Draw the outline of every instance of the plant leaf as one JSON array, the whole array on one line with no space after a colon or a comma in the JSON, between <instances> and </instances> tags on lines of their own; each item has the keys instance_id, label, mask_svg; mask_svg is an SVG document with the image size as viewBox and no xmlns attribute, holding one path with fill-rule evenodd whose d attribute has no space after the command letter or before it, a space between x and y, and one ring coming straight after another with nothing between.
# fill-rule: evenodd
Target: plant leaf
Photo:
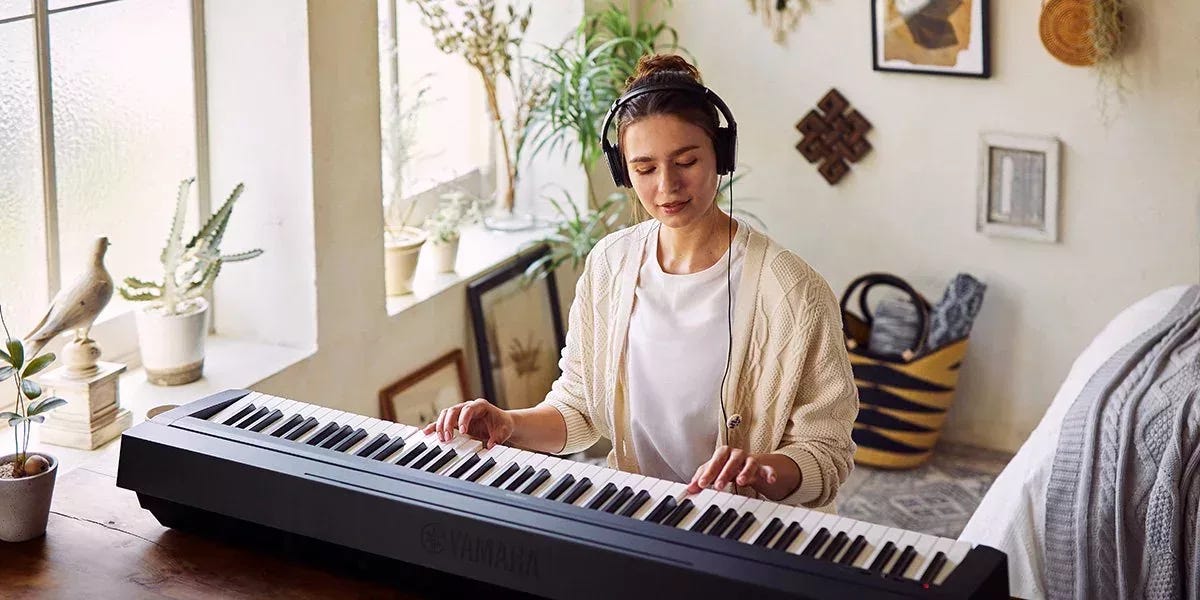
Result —
<instances>
[{"instance_id":1,"label":"plant leaf","mask_svg":"<svg viewBox=\"0 0 1200 600\"><path fill-rule=\"evenodd\" d=\"M6 381L15 371L11 366L0 367L0 382Z\"/></svg>"},{"instance_id":2,"label":"plant leaf","mask_svg":"<svg viewBox=\"0 0 1200 600\"><path fill-rule=\"evenodd\" d=\"M35 416L31 416L26 418L27 420L32 422L43 423L45 418L43 415L39 415Z\"/></svg>"},{"instance_id":3,"label":"plant leaf","mask_svg":"<svg viewBox=\"0 0 1200 600\"><path fill-rule=\"evenodd\" d=\"M21 381L21 385L22 393L30 400L36 400L42 393L42 388L34 381L25 379Z\"/></svg>"},{"instance_id":4,"label":"plant leaf","mask_svg":"<svg viewBox=\"0 0 1200 600\"><path fill-rule=\"evenodd\" d=\"M56 358L53 353L48 353L37 357L30 361L23 371L22 376L23 378L27 378L40 372L52 363Z\"/></svg>"},{"instance_id":5,"label":"plant leaf","mask_svg":"<svg viewBox=\"0 0 1200 600\"><path fill-rule=\"evenodd\" d=\"M26 417L16 416L8 419L8 423L10 427L15 427L21 422L26 420ZM11 412L7 414L12 414Z\"/></svg>"},{"instance_id":6,"label":"plant leaf","mask_svg":"<svg viewBox=\"0 0 1200 600\"><path fill-rule=\"evenodd\" d=\"M0 412L0 420L4 420L6 421L10 420L14 418L20 418L20 415L14 412L6 411L4 412Z\"/></svg>"},{"instance_id":7,"label":"plant leaf","mask_svg":"<svg viewBox=\"0 0 1200 600\"><path fill-rule=\"evenodd\" d=\"M31 416L41 414L63 405L67 404L66 399L51 396L39 401L28 409L28 414Z\"/></svg>"},{"instance_id":8,"label":"plant leaf","mask_svg":"<svg viewBox=\"0 0 1200 600\"><path fill-rule=\"evenodd\" d=\"M11 364L11 357L4 350L0 350L0 361Z\"/></svg>"},{"instance_id":9,"label":"plant leaf","mask_svg":"<svg viewBox=\"0 0 1200 600\"><path fill-rule=\"evenodd\" d=\"M20 369L24 363L24 349L21 341L13 339L8 339L7 344L8 352L10 357L8 362L16 369Z\"/></svg>"}]
</instances>

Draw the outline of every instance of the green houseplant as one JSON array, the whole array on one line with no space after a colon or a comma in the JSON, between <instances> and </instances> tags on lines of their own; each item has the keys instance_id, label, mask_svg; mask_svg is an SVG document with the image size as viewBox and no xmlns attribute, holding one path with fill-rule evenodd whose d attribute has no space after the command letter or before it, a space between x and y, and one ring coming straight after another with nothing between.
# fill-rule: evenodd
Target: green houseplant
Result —
<instances>
[{"instance_id":1,"label":"green houseplant","mask_svg":"<svg viewBox=\"0 0 1200 600\"><path fill-rule=\"evenodd\" d=\"M43 421L47 412L66 403L63 399L51 396L42 398L42 388L29 378L47 368L55 359L54 353L26 357L23 342L12 338L0 309L0 322L3 326L6 341L4 350L0 350L0 384L12 378L16 391L15 411L0 412L0 419L11 427L14 438L14 453L0 457L0 505L6 509L0 512L0 540L8 542L20 542L43 535L46 529L58 462L54 457L41 453L28 453L29 439L32 425Z\"/></svg>"},{"instance_id":2,"label":"green houseplant","mask_svg":"<svg viewBox=\"0 0 1200 600\"><path fill-rule=\"evenodd\" d=\"M437 266L437 273L454 272L461 230L465 226L479 222L481 216L479 199L460 191L441 194L441 200L437 208L425 221L424 229L428 233L431 247Z\"/></svg>"},{"instance_id":3,"label":"green houseplant","mask_svg":"<svg viewBox=\"0 0 1200 600\"><path fill-rule=\"evenodd\" d=\"M165 246L159 256L164 270L160 281L148 281L131 276L125 278L118 292L127 300L146 303L146 307L135 312L142 361L149 382L160 385L180 385L197 380L202 376L209 304L204 296L211 288L225 263L246 261L263 254L261 248L224 256L219 252L234 206L245 187L240 182L224 202L185 245L182 238L190 187L195 178L187 178L179 184L175 211Z\"/></svg>"}]
</instances>

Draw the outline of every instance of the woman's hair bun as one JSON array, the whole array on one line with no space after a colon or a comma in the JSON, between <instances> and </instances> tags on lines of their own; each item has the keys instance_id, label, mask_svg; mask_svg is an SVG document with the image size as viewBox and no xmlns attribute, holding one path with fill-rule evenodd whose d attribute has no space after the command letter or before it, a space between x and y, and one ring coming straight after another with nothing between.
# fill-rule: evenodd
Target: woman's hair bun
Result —
<instances>
[{"instance_id":1,"label":"woman's hair bun","mask_svg":"<svg viewBox=\"0 0 1200 600\"><path fill-rule=\"evenodd\" d=\"M646 78L660 74L671 74L688 78L698 84L702 84L701 76L697 68L680 56L672 54L655 54L651 55L643 55L638 61L634 74L625 81L627 90Z\"/></svg>"}]
</instances>

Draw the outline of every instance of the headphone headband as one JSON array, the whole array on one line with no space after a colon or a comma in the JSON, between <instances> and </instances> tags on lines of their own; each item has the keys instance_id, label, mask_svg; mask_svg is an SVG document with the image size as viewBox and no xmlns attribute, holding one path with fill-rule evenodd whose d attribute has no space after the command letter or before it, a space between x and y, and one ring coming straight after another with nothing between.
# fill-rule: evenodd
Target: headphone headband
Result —
<instances>
[{"instance_id":1,"label":"headphone headband","mask_svg":"<svg viewBox=\"0 0 1200 600\"><path fill-rule=\"evenodd\" d=\"M607 133L620 108L636 97L654 92L665 91L677 91L697 95L717 109L725 119L727 125L723 127L718 126L714 146L716 153L718 174L724 175L733 171L736 151L736 122L731 111L723 100L712 90L698 83L651 83L634 86L613 103L604 120L601 131L602 149L607 158L610 171L617 186L628 187L632 186L619 146L610 143Z\"/></svg>"}]
</instances>

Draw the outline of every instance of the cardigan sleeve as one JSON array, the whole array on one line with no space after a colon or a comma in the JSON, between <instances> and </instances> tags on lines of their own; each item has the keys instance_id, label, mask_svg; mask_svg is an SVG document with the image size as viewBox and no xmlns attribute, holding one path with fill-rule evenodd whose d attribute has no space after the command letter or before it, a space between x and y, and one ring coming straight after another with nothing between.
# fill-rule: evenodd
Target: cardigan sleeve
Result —
<instances>
[{"instance_id":1,"label":"cardigan sleeve","mask_svg":"<svg viewBox=\"0 0 1200 600\"><path fill-rule=\"evenodd\" d=\"M793 459L800 469L802 480L797 489L781 502L812 507L822 506L831 502L852 469L855 446L851 436L859 405L858 395L843 337L840 307L832 291L822 277L813 272L811 279L799 285L803 290L794 315L797 330L799 379L790 418L776 453L783 454Z\"/></svg>"},{"instance_id":2,"label":"cardigan sleeve","mask_svg":"<svg viewBox=\"0 0 1200 600\"><path fill-rule=\"evenodd\" d=\"M592 251L585 261L585 267L576 287L576 292L570 309L565 344L559 363L561 374L552 385L543 403L556 409L561 413L566 425L566 439L563 448L555 454L568 454L585 450L598 441L600 434L588 409L583 371L593 362L588 357L594 347L594 308L592 300Z\"/></svg>"}]
</instances>

